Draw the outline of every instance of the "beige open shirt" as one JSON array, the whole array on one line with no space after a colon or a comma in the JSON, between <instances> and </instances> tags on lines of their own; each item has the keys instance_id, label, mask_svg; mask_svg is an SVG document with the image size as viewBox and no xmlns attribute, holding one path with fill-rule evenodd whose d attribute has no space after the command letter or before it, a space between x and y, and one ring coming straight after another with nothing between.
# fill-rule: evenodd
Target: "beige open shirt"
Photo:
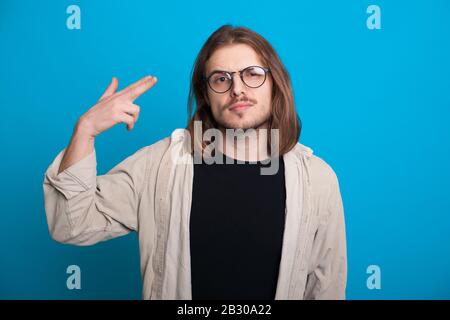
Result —
<instances>
[{"instance_id":1,"label":"beige open shirt","mask_svg":"<svg viewBox=\"0 0 450 320\"><path fill-rule=\"evenodd\" d=\"M118 164L106 174L97 176L95 151L57 175L65 149L60 152L46 171L43 185L46 215L50 234L55 241L77 245L90 245L127 234L131 231L138 231L143 285L142 299L192 299L189 233L189 220L192 196L193 163L178 164L174 157L191 156L186 145L190 141L187 129L175 129L170 136L141 149ZM346 238L343 206L337 177L331 167L304 145L298 143L293 149L284 155L286 190L286 216L281 258L275 299L345 299L347 272Z\"/></svg>"}]
</instances>

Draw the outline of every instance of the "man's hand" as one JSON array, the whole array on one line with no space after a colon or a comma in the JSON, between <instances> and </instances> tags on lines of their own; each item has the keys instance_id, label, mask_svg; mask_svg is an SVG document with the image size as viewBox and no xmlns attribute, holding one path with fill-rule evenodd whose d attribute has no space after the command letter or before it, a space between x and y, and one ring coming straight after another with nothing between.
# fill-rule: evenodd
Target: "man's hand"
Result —
<instances>
[{"instance_id":1,"label":"man's hand","mask_svg":"<svg viewBox=\"0 0 450 320\"><path fill-rule=\"evenodd\" d=\"M123 123L127 124L127 130L132 130L139 117L140 107L132 102L152 87L157 81L157 77L147 76L134 83L120 91L116 92L118 85L118 80L114 77L106 90L95 105L79 118L78 125L78 130L82 130L87 136L94 138L101 133L107 130L118 123Z\"/></svg>"},{"instance_id":2,"label":"man's hand","mask_svg":"<svg viewBox=\"0 0 450 320\"><path fill-rule=\"evenodd\" d=\"M135 83L116 93L118 86L117 78L113 77L112 81L98 102L84 114L80 117L74 129L73 135L64 155L58 170L58 174L93 152L95 137L104 131L119 123L126 123L128 130L132 130L138 118L140 110L139 106L133 104L134 100L151 88L157 82L157 78L149 76L143 78Z\"/></svg>"}]
</instances>

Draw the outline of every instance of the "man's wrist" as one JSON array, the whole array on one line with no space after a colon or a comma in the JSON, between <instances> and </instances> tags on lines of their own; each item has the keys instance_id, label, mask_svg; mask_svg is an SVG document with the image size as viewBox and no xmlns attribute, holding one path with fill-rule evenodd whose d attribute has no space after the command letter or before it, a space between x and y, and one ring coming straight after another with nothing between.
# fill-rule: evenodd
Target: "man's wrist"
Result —
<instances>
[{"instance_id":1,"label":"man's wrist","mask_svg":"<svg viewBox=\"0 0 450 320\"><path fill-rule=\"evenodd\" d=\"M73 136L79 139L83 139L94 142L95 136L91 133L90 126L87 120L85 120L82 116L77 122L74 129Z\"/></svg>"}]
</instances>

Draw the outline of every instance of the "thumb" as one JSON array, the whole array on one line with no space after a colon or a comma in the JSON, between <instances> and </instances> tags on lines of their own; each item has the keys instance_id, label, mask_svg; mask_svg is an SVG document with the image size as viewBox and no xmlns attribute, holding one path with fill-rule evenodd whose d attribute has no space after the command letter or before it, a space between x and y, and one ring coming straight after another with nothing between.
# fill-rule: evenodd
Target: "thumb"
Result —
<instances>
[{"instance_id":1,"label":"thumb","mask_svg":"<svg viewBox=\"0 0 450 320\"><path fill-rule=\"evenodd\" d=\"M100 98L99 100L105 99L113 94L114 94L118 87L118 80L114 77L113 77L111 82L106 90Z\"/></svg>"}]
</instances>

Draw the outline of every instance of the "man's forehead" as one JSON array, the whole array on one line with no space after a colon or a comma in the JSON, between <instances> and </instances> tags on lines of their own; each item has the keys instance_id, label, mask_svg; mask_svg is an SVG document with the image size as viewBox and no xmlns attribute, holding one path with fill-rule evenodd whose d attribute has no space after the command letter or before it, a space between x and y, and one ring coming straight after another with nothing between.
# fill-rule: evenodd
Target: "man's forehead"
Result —
<instances>
[{"instance_id":1,"label":"man's forehead","mask_svg":"<svg viewBox=\"0 0 450 320\"><path fill-rule=\"evenodd\" d=\"M252 65L261 65L261 60L257 53L250 47L246 45L231 45L216 50L210 58L206 63L206 72L209 73L215 70L235 71L240 70Z\"/></svg>"}]
</instances>

